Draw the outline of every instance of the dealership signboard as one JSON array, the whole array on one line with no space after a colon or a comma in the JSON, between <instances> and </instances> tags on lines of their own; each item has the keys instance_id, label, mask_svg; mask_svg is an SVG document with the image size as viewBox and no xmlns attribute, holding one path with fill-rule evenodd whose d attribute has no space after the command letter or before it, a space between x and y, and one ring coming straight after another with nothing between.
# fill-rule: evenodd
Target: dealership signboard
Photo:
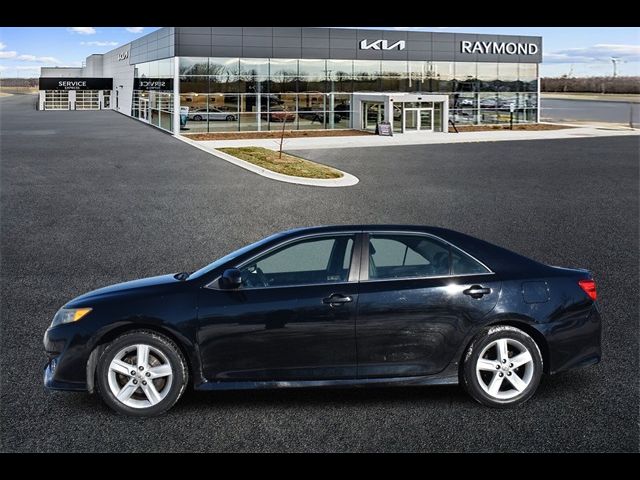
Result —
<instances>
[{"instance_id":1,"label":"dealership signboard","mask_svg":"<svg viewBox=\"0 0 640 480\"><path fill-rule=\"evenodd\" d=\"M134 78L134 90L151 91L173 91L173 78Z\"/></svg>"},{"instance_id":2,"label":"dealership signboard","mask_svg":"<svg viewBox=\"0 0 640 480\"><path fill-rule=\"evenodd\" d=\"M113 78L75 78L53 77L40 77L39 82L39 90L113 90Z\"/></svg>"}]
</instances>

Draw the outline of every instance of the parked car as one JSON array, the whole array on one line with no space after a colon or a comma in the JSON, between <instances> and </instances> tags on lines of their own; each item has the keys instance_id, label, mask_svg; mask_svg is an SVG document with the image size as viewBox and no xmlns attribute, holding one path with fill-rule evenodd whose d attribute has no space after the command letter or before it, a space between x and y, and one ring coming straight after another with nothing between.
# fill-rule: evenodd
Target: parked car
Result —
<instances>
[{"instance_id":1,"label":"parked car","mask_svg":"<svg viewBox=\"0 0 640 480\"><path fill-rule=\"evenodd\" d=\"M213 107L207 108L197 108L189 111L188 115L190 120L196 121L200 121L208 119L215 121L237 121L237 114L226 112L217 108Z\"/></svg>"},{"instance_id":2,"label":"parked car","mask_svg":"<svg viewBox=\"0 0 640 480\"><path fill-rule=\"evenodd\" d=\"M303 228L278 233L236 251L193 273L179 273L131 281L92 291L67 302L55 315L43 338L48 361L44 373L44 385L50 389L98 392L107 405L123 414L142 416L158 415L174 405L189 384L197 390L223 390L333 386L462 384L472 397L486 406L501 407L523 403L535 393L543 373L554 374L601 361L601 322L594 279L588 270L549 266L465 234L441 228L417 226L346 225Z\"/></svg>"},{"instance_id":3,"label":"parked car","mask_svg":"<svg viewBox=\"0 0 640 480\"><path fill-rule=\"evenodd\" d=\"M496 108L498 105L498 100L494 98L485 98L480 100L480 106L486 108Z\"/></svg>"},{"instance_id":4,"label":"parked car","mask_svg":"<svg viewBox=\"0 0 640 480\"><path fill-rule=\"evenodd\" d=\"M295 113L287 111L279 110L272 110L268 112L261 113L261 119L268 120L272 122L290 122L295 121L297 117Z\"/></svg>"},{"instance_id":5,"label":"parked car","mask_svg":"<svg viewBox=\"0 0 640 480\"><path fill-rule=\"evenodd\" d=\"M301 111L298 112L298 116L301 118L312 120L312 122L325 123L325 117L327 116L326 112L321 112L307 111L300 109ZM334 122L337 123L342 120L342 116L338 113L334 111Z\"/></svg>"}]
</instances>

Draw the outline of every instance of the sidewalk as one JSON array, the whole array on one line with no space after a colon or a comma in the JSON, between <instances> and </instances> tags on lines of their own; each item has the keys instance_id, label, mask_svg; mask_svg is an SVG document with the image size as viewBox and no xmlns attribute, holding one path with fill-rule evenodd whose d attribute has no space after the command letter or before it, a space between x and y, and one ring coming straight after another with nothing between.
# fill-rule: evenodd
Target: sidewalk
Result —
<instances>
[{"instance_id":1,"label":"sidewalk","mask_svg":"<svg viewBox=\"0 0 640 480\"><path fill-rule=\"evenodd\" d=\"M284 139L284 150L380 147L402 145L418 145L460 143L500 141L564 139L568 138L640 135L640 131L620 128L608 128L593 126L581 126L577 128L539 131L511 131L507 130L475 132L447 133L414 132L402 134L397 134L392 137L380 136L318 137ZM193 142L208 150L227 147L257 146L277 150L279 145L279 139L243 139L241 140L222 140Z\"/></svg>"}]
</instances>

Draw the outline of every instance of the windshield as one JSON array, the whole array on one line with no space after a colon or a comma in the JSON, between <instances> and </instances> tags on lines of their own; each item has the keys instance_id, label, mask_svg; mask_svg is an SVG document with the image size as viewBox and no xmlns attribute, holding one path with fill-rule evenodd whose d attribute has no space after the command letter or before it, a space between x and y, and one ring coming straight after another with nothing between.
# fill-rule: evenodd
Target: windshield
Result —
<instances>
[{"instance_id":1,"label":"windshield","mask_svg":"<svg viewBox=\"0 0 640 480\"><path fill-rule=\"evenodd\" d=\"M217 268L230 261L275 238L281 236L280 232L279 234L275 234L263 239L241 248L230 253L208 265L192 273L189 277L190 280L197 278Z\"/></svg>"}]
</instances>

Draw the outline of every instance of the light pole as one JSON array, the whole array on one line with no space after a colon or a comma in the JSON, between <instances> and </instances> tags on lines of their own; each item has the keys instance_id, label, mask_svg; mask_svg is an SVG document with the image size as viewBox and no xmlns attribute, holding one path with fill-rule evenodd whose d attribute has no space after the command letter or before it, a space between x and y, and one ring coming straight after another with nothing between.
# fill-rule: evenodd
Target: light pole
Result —
<instances>
[{"instance_id":1,"label":"light pole","mask_svg":"<svg viewBox=\"0 0 640 480\"><path fill-rule=\"evenodd\" d=\"M613 78L616 78L617 74L617 65L619 61L619 58L613 57L611 57L611 59L613 66Z\"/></svg>"}]
</instances>

